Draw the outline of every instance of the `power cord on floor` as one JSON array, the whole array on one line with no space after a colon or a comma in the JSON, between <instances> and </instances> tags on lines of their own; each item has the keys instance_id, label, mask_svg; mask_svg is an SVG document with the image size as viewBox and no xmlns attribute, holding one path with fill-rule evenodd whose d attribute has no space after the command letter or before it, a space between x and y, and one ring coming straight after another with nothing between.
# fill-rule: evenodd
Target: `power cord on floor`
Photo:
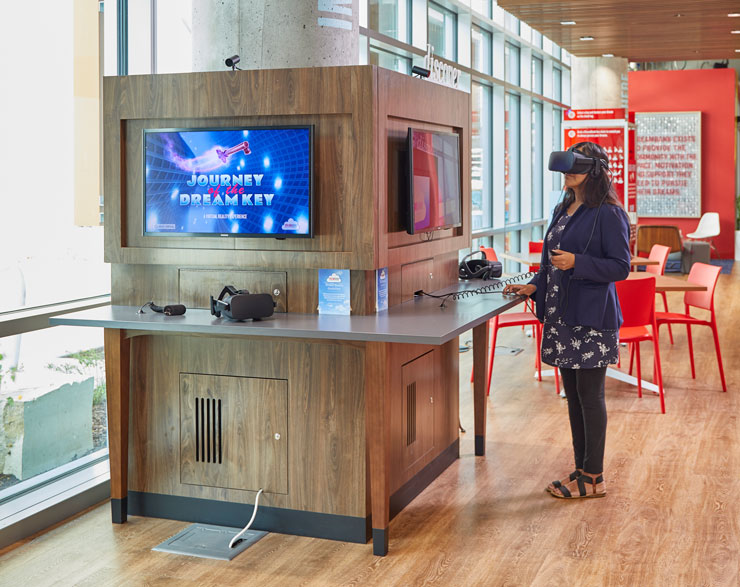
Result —
<instances>
[{"instance_id":1,"label":"power cord on floor","mask_svg":"<svg viewBox=\"0 0 740 587\"><path fill-rule=\"evenodd\" d=\"M260 495L264 489L260 488L256 496L254 509L251 518L246 526L231 540L229 544L229 548L233 548L237 545L240 540L241 536L250 528L256 516L258 508L258 504Z\"/></svg>"}]
</instances>

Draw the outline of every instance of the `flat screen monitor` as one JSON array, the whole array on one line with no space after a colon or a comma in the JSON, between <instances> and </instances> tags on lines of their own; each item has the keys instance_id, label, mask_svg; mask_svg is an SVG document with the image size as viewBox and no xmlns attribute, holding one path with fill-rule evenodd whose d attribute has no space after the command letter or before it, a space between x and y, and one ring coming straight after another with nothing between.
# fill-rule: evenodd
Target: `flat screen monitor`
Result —
<instances>
[{"instance_id":1,"label":"flat screen monitor","mask_svg":"<svg viewBox=\"0 0 740 587\"><path fill-rule=\"evenodd\" d=\"M408 143L409 194L406 214L407 224L406 229L409 234L432 231L461 225L461 194L459 134L447 133L409 128Z\"/></svg>"},{"instance_id":2,"label":"flat screen monitor","mask_svg":"<svg viewBox=\"0 0 740 587\"><path fill-rule=\"evenodd\" d=\"M313 161L313 126L292 126L284 127L197 128L190 129L145 129L143 134L144 170L144 234L148 236L174 235L182 236L265 237L312 237Z\"/></svg>"}]
</instances>

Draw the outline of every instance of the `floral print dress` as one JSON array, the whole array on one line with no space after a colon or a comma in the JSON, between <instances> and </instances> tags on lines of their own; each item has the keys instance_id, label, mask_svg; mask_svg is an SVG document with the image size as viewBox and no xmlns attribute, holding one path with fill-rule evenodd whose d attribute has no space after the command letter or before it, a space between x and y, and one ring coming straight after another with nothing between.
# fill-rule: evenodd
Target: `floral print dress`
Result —
<instances>
[{"instance_id":1,"label":"floral print dress","mask_svg":"<svg viewBox=\"0 0 740 587\"><path fill-rule=\"evenodd\" d=\"M603 367L617 363L619 350L618 330L598 330L585 326L573 326L563 323L558 315L564 308L558 308L558 303L567 304L567 291L562 301L560 297L560 279L562 271L548 264L546 278L545 313L541 354L543 362L556 367L575 369L582 369ZM561 236L571 216L564 213L547 235L545 245L547 250L559 249Z\"/></svg>"}]
</instances>

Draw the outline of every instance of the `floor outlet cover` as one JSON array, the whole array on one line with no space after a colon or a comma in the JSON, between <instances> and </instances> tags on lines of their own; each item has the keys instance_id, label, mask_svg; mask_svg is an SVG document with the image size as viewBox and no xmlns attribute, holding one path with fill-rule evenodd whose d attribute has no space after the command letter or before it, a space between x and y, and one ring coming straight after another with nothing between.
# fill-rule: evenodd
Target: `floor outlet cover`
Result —
<instances>
[{"instance_id":1,"label":"floor outlet cover","mask_svg":"<svg viewBox=\"0 0 740 587\"><path fill-rule=\"evenodd\" d=\"M268 532L255 530L249 530L242 535L239 542L233 548L229 548L230 540L240 532L240 528L235 528L205 524L193 524L152 549L156 551L229 561L265 536Z\"/></svg>"}]
</instances>

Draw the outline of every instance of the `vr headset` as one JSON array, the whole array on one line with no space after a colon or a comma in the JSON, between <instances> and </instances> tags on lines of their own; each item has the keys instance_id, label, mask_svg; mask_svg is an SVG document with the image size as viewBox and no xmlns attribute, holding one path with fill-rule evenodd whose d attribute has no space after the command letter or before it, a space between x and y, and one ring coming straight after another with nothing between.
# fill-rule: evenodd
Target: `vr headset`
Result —
<instances>
[{"instance_id":1,"label":"vr headset","mask_svg":"<svg viewBox=\"0 0 740 587\"><path fill-rule=\"evenodd\" d=\"M233 285L227 285L223 289L217 299L210 297L210 306L211 314L220 318L222 314L227 318L237 321L241 321L249 319L260 320L273 315L276 304L270 294L251 294L246 290L237 290Z\"/></svg>"},{"instance_id":2,"label":"vr headset","mask_svg":"<svg viewBox=\"0 0 740 587\"><path fill-rule=\"evenodd\" d=\"M582 154L573 147L572 147L566 151L555 151L550 154L548 165L548 169L566 174L584 174L588 173L593 177L597 177L604 170L608 170L608 163L604 160L597 157L590 157Z\"/></svg>"},{"instance_id":3,"label":"vr headset","mask_svg":"<svg viewBox=\"0 0 740 587\"><path fill-rule=\"evenodd\" d=\"M460 263L459 268L459 277L462 279L470 279L479 278L485 280L497 278L502 275L502 264L497 261L488 261L484 251L474 251L463 258ZM467 262L467 259L477 254L482 254L482 259L473 259Z\"/></svg>"}]
</instances>

